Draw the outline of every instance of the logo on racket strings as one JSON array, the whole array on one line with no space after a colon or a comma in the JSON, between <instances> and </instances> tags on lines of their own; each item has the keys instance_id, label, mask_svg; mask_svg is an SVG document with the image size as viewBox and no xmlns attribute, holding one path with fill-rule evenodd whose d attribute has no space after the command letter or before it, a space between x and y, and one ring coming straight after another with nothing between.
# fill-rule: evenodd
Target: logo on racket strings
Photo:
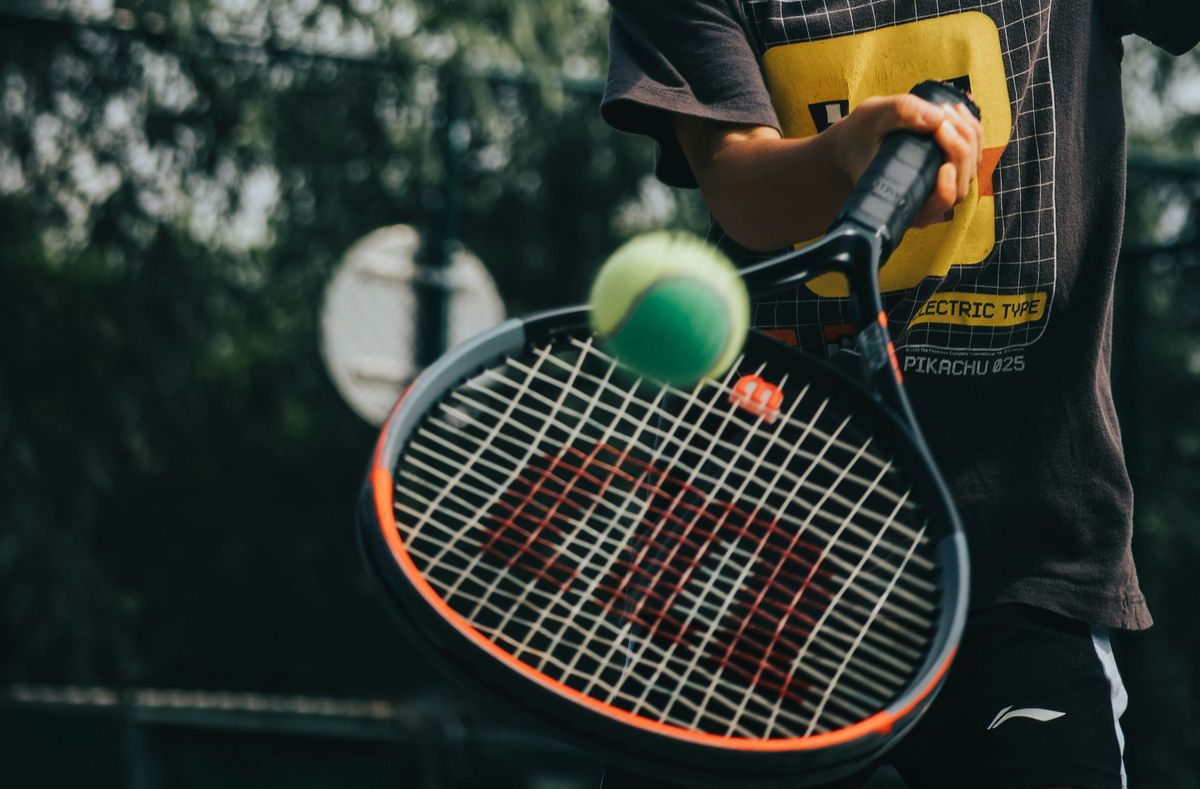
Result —
<instances>
[{"instance_id":1,"label":"logo on racket strings","mask_svg":"<svg viewBox=\"0 0 1200 789\"><path fill-rule=\"evenodd\" d=\"M558 454L535 459L484 515L481 551L537 587L539 602L552 598L569 607L586 604L603 610L617 628L632 625L635 638L657 644L650 652L668 652L686 661L702 661L716 671L765 693L803 704L808 681L796 672L795 662L833 597L822 550L758 503L739 501L703 486L679 469L665 468L628 450L600 444L566 447ZM572 542L575 531L596 528L595 512L636 512L636 524L622 535L618 529L607 535L609 549L591 558ZM779 388L769 385L750 391L765 399L764 407L778 411ZM743 562L740 569L729 569L738 556Z\"/></svg>"},{"instance_id":2,"label":"logo on racket strings","mask_svg":"<svg viewBox=\"0 0 1200 789\"><path fill-rule=\"evenodd\" d=\"M779 416L784 397L782 390L777 386L768 382L759 375L745 375L737 381L730 394L730 402L747 412L759 417L770 423L774 423Z\"/></svg>"}]
</instances>

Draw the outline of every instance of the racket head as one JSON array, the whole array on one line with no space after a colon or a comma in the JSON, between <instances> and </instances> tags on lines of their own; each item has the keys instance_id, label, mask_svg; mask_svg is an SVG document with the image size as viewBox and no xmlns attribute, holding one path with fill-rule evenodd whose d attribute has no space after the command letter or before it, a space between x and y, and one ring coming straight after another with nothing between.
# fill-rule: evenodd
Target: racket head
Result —
<instances>
[{"instance_id":1,"label":"racket head","mask_svg":"<svg viewBox=\"0 0 1200 789\"><path fill-rule=\"evenodd\" d=\"M934 465L908 427L849 377L752 331L742 361L725 380L684 392L637 380L594 345L582 307L507 322L444 357L414 382L382 430L359 504L360 538L367 562L401 617L445 670L609 758L677 782L759 784L824 782L855 771L895 743L931 702L953 657L966 613L967 554L956 514ZM795 441L798 432L829 434L841 422L842 453L867 445L847 475L862 479L866 468L908 490L926 535L906 549L870 533L836 532L837 508L813 499L839 466ZM838 505L850 525L892 500L860 483L864 493ZM737 391L746 380L777 386L783 403L757 411ZM847 588L864 566L881 600L876 609ZM588 525L597 508L641 508L608 526ZM901 592L926 604L915 627L896 602ZM837 666L834 641L852 646L853 659ZM907 514L881 526L882 533L912 528ZM821 691L807 672L835 678ZM545 422L537 409L560 412L559 422ZM879 568L895 569L891 588ZM854 550L863 556L860 570L852 570ZM546 369L546 381L528 371Z\"/></svg>"}]
</instances>

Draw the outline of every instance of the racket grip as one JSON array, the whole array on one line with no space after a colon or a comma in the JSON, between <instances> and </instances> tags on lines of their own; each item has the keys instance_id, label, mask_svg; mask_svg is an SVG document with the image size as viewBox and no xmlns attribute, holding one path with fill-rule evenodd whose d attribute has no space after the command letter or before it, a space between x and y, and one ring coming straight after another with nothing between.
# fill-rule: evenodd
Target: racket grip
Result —
<instances>
[{"instance_id":1,"label":"racket grip","mask_svg":"<svg viewBox=\"0 0 1200 789\"><path fill-rule=\"evenodd\" d=\"M835 224L850 220L862 225L881 237L884 259L890 254L911 225L918 210L930 194L936 182L938 171L945 158L941 148L931 136L908 131L898 131L887 135L881 144L879 151L853 189ZM940 82L926 81L914 87L912 93L935 104L964 103L976 117L980 117L980 109L955 86Z\"/></svg>"}]
</instances>

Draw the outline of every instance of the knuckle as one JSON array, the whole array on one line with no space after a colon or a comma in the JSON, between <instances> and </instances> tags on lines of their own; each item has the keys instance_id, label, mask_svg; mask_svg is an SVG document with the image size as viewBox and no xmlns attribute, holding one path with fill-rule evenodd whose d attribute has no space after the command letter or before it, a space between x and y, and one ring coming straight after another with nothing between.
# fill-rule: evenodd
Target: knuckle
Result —
<instances>
[{"instance_id":1,"label":"knuckle","mask_svg":"<svg viewBox=\"0 0 1200 789\"><path fill-rule=\"evenodd\" d=\"M906 93L904 94L897 94L894 98L894 104L898 113L909 114L917 114L928 102L912 93Z\"/></svg>"},{"instance_id":2,"label":"knuckle","mask_svg":"<svg viewBox=\"0 0 1200 789\"><path fill-rule=\"evenodd\" d=\"M895 96L892 105L894 115L898 122L907 123L920 123L923 117L928 115L931 109L930 103L912 94L900 94Z\"/></svg>"},{"instance_id":3,"label":"knuckle","mask_svg":"<svg viewBox=\"0 0 1200 789\"><path fill-rule=\"evenodd\" d=\"M964 159L968 154L973 156L975 151L975 143L956 129L954 134L948 136L947 145L951 154Z\"/></svg>"}]
</instances>

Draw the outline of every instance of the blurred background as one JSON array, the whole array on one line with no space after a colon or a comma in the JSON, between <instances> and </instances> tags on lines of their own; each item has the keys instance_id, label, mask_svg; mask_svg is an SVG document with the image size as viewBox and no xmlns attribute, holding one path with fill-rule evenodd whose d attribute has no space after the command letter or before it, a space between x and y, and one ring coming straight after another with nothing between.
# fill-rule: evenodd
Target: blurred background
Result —
<instances>
[{"instance_id":1,"label":"blurred background","mask_svg":"<svg viewBox=\"0 0 1200 789\"><path fill-rule=\"evenodd\" d=\"M507 315L579 300L605 254L634 232L666 225L702 230L707 218L695 194L667 189L652 178L652 145L608 130L596 113L605 60L606 5L591 0L0 0L0 787L41 787L595 787L599 765L446 685L388 617L360 563L352 524L355 501L379 416L402 383L446 345ZM1130 785L1150 789L1200 788L1200 297L1200 53L1172 60L1137 40L1126 41L1127 109L1131 139L1129 212L1118 293L1114 366L1123 426L1138 499L1135 555L1157 624L1147 634L1117 636L1116 650L1133 701L1125 718Z\"/></svg>"}]
</instances>

